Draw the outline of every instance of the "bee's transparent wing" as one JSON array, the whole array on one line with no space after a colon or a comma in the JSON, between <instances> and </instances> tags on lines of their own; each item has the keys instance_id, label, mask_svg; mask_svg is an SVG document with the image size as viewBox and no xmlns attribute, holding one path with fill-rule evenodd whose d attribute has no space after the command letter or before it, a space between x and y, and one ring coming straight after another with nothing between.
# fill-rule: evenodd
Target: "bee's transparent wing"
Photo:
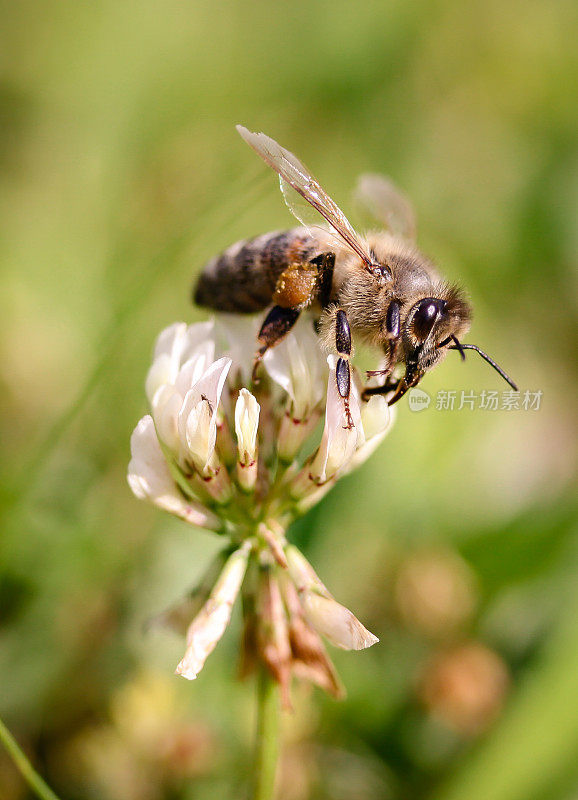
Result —
<instances>
[{"instance_id":1,"label":"bee's transparent wing","mask_svg":"<svg viewBox=\"0 0 578 800\"><path fill-rule=\"evenodd\" d=\"M253 133L238 124L237 129L243 138L260 156L264 161L278 173L281 179L281 187L286 203L298 220L309 228L312 224L303 211L302 204L294 202L291 191L286 188L285 183L294 190L327 221L340 237L369 266L374 265L371 257L343 213L335 203L326 193L301 161L271 138L262 133Z\"/></svg>"},{"instance_id":2,"label":"bee's transparent wing","mask_svg":"<svg viewBox=\"0 0 578 800\"><path fill-rule=\"evenodd\" d=\"M300 194L279 174L279 186L285 203L290 211L303 226L310 230L324 225L324 220L308 201Z\"/></svg>"},{"instance_id":3,"label":"bee's transparent wing","mask_svg":"<svg viewBox=\"0 0 578 800\"><path fill-rule=\"evenodd\" d=\"M396 236L412 241L416 240L416 218L412 207L406 196L387 177L377 174L367 173L359 177L354 193L354 201L364 216Z\"/></svg>"},{"instance_id":4,"label":"bee's transparent wing","mask_svg":"<svg viewBox=\"0 0 578 800\"><path fill-rule=\"evenodd\" d=\"M333 225L327 226L321 214L279 174L279 184L286 206L293 215L305 228L312 237L315 237L315 229L321 228L327 235L336 240L338 246L342 246L343 242L343 237Z\"/></svg>"}]
</instances>

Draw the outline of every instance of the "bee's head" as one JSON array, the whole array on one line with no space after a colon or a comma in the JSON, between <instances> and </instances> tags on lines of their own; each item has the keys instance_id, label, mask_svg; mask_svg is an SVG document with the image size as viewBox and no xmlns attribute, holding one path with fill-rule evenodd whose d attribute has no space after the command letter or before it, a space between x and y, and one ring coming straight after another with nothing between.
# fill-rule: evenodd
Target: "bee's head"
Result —
<instances>
[{"instance_id":1,"label":"bee's head","mask_svg":"<svg viewBox=\"0 0 578 800\"><path fill-rule=\"evenodd\" d=\"M471 309L463 295L457 288L443 286L437 293L437 297L422 297L411 305L401 326L401 347L400 358L405 364L405 375L391 402L395 402L410 388L417 385L425 373L442 360L446 353L449 345L458 341L458 337L468 331L471 315Z\"/></svg>"},{"instance_id":2,"label":"bee's head","mask_svg":"<svg viewBox=\"0 0 578 800\"><path fill-rule=\"evenodd\" d=\"M395 392L389 401L390 406L401 398L409 388L417 385L425 373L442 360L448 350L458 350L465 360L465 350L474 350L501 375L504 380L517 392L517 386L492 358L475 345L461 343L457 337L468 331L471 317L471 310L461 291L452 287L441 287L437 297L423 297L412 304L401 327L401 359L405 364L405 376L400 380Z\"/></svg>"}]
</instances>

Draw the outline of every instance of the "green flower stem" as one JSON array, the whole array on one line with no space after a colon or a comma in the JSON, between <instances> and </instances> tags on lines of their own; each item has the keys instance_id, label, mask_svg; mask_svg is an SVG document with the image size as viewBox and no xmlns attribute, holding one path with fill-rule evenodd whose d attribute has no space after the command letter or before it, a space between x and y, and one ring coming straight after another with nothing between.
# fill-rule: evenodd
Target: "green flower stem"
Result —
<instances>
[{"instance_id":1,"label":"green flower stem","mask_svg":"<svg viewBox=\"0 0 578 800\"><path fill-rule=\"evenodd\" d=\"M43 800L60 800L57 796L44 781L36 771L21 749L12 735L0 718L0 740L4 745L17 768L28 785L37 796Z\"/></svg>"},{"instance_id":2,"label":"green flower stem","mask_svg":"<svg viewBox=\"0 0 578 800\"><path fill-rule=\"evenodd\" d=\"M253 800L273 800L275 788L276 769L279 750L279 721L280 711L278 687L268 671L262 666L258 679L258 710L254 769L254 785Z\"/></svg>"}]
</instances>

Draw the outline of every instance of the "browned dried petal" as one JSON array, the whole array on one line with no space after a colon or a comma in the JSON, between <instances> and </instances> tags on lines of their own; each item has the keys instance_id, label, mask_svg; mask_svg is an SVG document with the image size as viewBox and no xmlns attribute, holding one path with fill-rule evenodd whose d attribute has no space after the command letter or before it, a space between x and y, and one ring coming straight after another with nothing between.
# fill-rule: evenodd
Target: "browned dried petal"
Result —
<instances>
[{"instance_id":1,"label":"browned dried petal","mask_svg":"<svg viewBox=\"0 0 578 800\"><path fill-rule=\"evenodd\" d=\"M290 622L289 629L289 634L293 658L293 671L296 676L314 683L337 699L341 699L346 695L333 664L328 655L319 636L311 626L301 617L293 617Z\"/></svg>"},{"instance_id":2,"label":"browned dried petal","mask_svg":"<svg viewBox=\"0 0 578 800\"><path fill-rule=\"evenodd\" d=\"M278 583L272 572L272 568L263 569L260 580L258 612L259 616L258 643L261 658L275 679L280 684L282 704L287 709L291 709L290 692L291 670L291 648L289 638L288 623Z\"/></svg>"}]
</instances>

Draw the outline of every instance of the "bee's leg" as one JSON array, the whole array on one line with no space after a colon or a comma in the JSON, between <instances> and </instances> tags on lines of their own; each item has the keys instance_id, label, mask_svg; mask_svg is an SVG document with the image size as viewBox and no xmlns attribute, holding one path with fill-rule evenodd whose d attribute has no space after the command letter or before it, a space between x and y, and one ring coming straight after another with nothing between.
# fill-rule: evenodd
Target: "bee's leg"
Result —
<instances>
[{"instance_id":1,"label":"bee's leg","mask_svg":"<svg viewBox=\"0 0 578 800\"><path fill-rule=\"evenodd\" d=\"M395 365L394 361L396 352L398 348L398 344L399 340L392 340L390 343L390 361L387 368L383 370L372 371L368 371L367 375L385 375L386 377L384 384L379 386L365 387L362 393L362 400L367 401L370 396L388 393L399 389L400 380L392 378L391 373Z\"/></svg>"},{"instance_id":2,"label":"bee's leg","mask_svg":"<svg viewBox=\"0 0 578 800\"><path fill-rule=\"evenodd\" d=\"M339 355L336 366L336 382L339 395L343 399L347 418L347 428L351 429L354 425L350 409L349 403L351 379L349 359L351 354L351 334L348 320L346 314L342 309L338 309L335 316L335 345Z\"/></svg>"},{"instance_id":3,"label":"bee's leg","mask_svg":"<svg viewBox=\"0 0 578 800\"><path fill-rule=\"evenodd\" d=\"M400 332L400 312L401 308L400 303L396 300L392 300L388 308L386 315L386 329L388 337L392 339L398 339Z\"/></svg>"},{"instance_id":4,"label":"bee's leg","mask_svg":"<svg viewBox=\"0 0 578 800\"><path fill-rule=\"evenodd\" d=\"M416 385L417 380L408 379L408 368L406 364L406 376L398 380L394 380L391 375L398 360L398 353L401 341L400 330L400 304L395 300L391 302L386 318L386 327L389 344L389 363L385 370L368 373L368 375L386 375L386 380L382 386L365 388L362 394L362 399L366 400L373 395L395 393L388 401L388 405L393 405L405 394L410 387Z\"/></svg>"},{"instance_id":5,"label":"bee's leg","mask_svg":"<svg viewBox=\"0 0 578 800\"><path fill-rule=\"evenodd\" d=\"M260 363L267 350L275 345L284 338L294 325L300 313L300 309L290 308L284 308L278 305L274 305L267 315L261 327L258 337L258 341L260 346L255 356L252 375L253 382L257 382L257 378L256 374Z\"/></svg>"},{"instance_id":6,"label":"bee's leg","mask_svg":"<svg viewBox=\"0 0 578 800\"><path fill-rule=\"evenodd\" d=\"M368 370L366 373L367 377L376 376L385 376L387 379L393 371L397 363L398 359L397 355L400 347L400 337L396 339L389 339L386 345L388 362L385 368L377 370Z\"/></svg>"},{"instance_id":7,"label":"bee's leg","mask_svg":"<svg viewBox=\"0 0 578 800\"><path fill-rule=\"evenodd\" d=\"M389 361L387 369L387 375L391 374L396 364L399 347L401 341L400 332L400 314L401 308L400 303L396 300L392 300L388 308L386 316L386 329L389 342Z\"/></svg>"},{"instance_id":8,"label":"bee's leg","mask_svg":"<svg viewBox=\"0 0 578 800\"><path fill-rule=\"evenodd\" d=\"M318 275L317 282L319 303L324 310L330 305L333 280L333 276L335 264L335 253L328 252L311 259L310 263L315 265L318 269Z\"/></svg>"},{"instance_id":9,"label":"bee's leg","mask_svg":"<svg viewBox=\"0 0 578 800\"><path fill-rule=\"evenodd\" d=\"M365 400L368 395L383 393L391 390L389 377L395 368L397 361L397 356L401 342L400 331L400 303L394 299L390 304L387 311L386 318L387 353L388 361L387 365L384 369L367 371L367 376L385 376L386 381L383 387L373 387L365 389L363 395Z\"/></svg>"},{"instance_id":10,"label":"bee's leg","mask_svg":"<svg viewBox=\"0 0 578 800\"><path fill-rule=\"evenodd\" d=\"M394 380L390 377L388 377L385 383L381 386L369 387L364 388L362 395L362 400L367 400L370 396L389 393L389 392L397 390L399 384L399 380Z\"/></svg>"}]
</instances>

